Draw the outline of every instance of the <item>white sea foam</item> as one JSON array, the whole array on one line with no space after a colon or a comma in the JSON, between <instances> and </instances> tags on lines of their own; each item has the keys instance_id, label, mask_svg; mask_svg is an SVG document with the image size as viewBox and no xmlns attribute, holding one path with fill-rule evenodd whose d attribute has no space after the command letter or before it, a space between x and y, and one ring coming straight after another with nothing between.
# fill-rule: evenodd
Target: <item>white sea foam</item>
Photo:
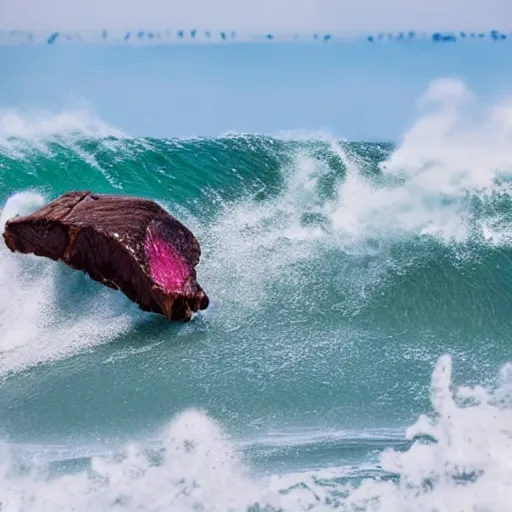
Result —
<instances>
[{"instance_id":1,"label":"white sea foam","mask_svg":"<svg viewBox=\"0 0 512 512\"><path fill-rule=\"evenodd\" d=\"M102 173L106 180L115 188L121 187L97 160L94 153L83 148L81 144L85 138L99 140L102 149L118 152L129 152L124 142L128 137L124 132L108 124L86 107L80 107L56 113L36 110L24 111L0 108L0 153L14 159L23 160L29 159L34 153L43 154L50 158L55 155L53 145L64 146L72 151L81 159Z\"/></svg>"},{"instance_id":2,"label":"white sea foam","mask_svg":"<svg viewBox=\"0 0 512 512\"><path fill-rule=\"evenodd\" d=\"M415 237L431 237L443 243L464 244L477 236L487 244L509 244L512 231L509 220L497 209L489 206L485 215L476 216L470 198L488 205L493 198L509 196L512 170L512 111L508 97L491 106L480 104L462 82L452 79L445 79L433 82L419 103L421 107L420 116L402 138L395 150L382 165L384 184L365 175L363 164L347 150L346 146L327 134L293 133L279 136L287 139L320 140L329 143L330 151L342 161L347 170L345 179L339 184L335 199L322 197L319 188L319 179L331 170L305 149L299 150L291 167L283 170L286 181L282 195L263 202L248 200L226 205L225 210L202 235L208 267L212 266L212 274L220 275L222 268L229 267L244 289L262 290L267 275L273 279L287 270L290 265L307 259L317 252L319 243L347 252L376 250L367 240L377 240L384 249L399 239ZM304 213L316 214L321 221L307 224L303 222ZM197 223L193 228L201 234L202 227ZM371 275L373 282L379 275Z\"/></svg>"},{"instance_id":3,"label":"white sea foam","mask_svg":"<svg viewBox=\"0 0 512 512\"><path fill-rule=\"evenodd\" d=\"M134 320L128 313L121 310L116 306L117 297L100 287L93 287L91 298L82 298L81 308L73 310L71 315L66 312L66 292L72 293L84 276L70 272L63 282L60 273L68 271L55 262L29 255L12 254L2 242L0 246L0 332L0 376L12 371L23 369L32 365L68 356L84 349L113 339L130 329ZM23 192L10 197L4 207L0 219L0 228L3 232L5 221L17 214L27 214L47 202L39 193Z\"/></svg>"},{"instance_id":4,"label":"white sea foam","mask_svg":"<svg viewBox=\"0 0 512 512\"><path fill-rule=\"evenodd\" d=\"M33 471L21 474L15 470L17 461L7 451L3 455L3 470L0 474L0 498L3 510L13 512L73 510L77 511L104 510L117 506L124 510L158 511L163 510L189 511L194 510L220 511L275 510L283 511L329 510L381 512L476 512L508 512L512 497L512 383L510 365L503 367L498 383L493 389L460 387L452 391L451 358L446 355L439 359L432 377L432 398L433 414L422 416L406 433L413 444L406 452L388 449L380 456L381 478L363 477L361 485L342 479L355 473L349 468L334 468L296 473L263 476L251 470L220 425L202 411L188 410L177 416L162 433L162 449L154 452L135 442L115 456L93 457L90 469L67 474L48 477L43 468L34 463ZM395 480L383 479L384 474L395 475ZM365 473L359 468L359 477Z\"/></svg>"},{"instance_id":5,"label":"white sea foam","mask_svg":"<svg viewBox=\"0 0 512 512\"><path fill-rule=\"evenodd\" d=\"M343 235L348 234L356 239L372 236L431 235L443 241L465 242L474 234L475 220L468 206L468 195L488 200L492 194L511 193L509 181L512 175L512 113L510 99L506 98L491 106L482 105L460 81L449 79L434 81L420 102L422 109L420 117L405 134L396 149L382 167L385 177L399 180L396 185L379 186L355 173L350 173L340 188L339 200L329 206L333 225ZM495 219L487 217L477 222L477 232L485 236L488 242L509 242L510 224L499 224Z\"/></svg>"},{"instance_id":6,"label":"white sea foam","mask_svg":"<svg viewBox=\"0 0 512 512\"><path fill-rule=\"evenodd\" d=\"M392 239L403 236L431 236L443 242L464 243L477 232L489 243L510 244L511 226L500 213L490 214L476 220L469 206L469 196L486 202L494 196L511 195L512 161L512 98L507 96L499 97L492 103L479 99L461 80L446 78L433 81L418 102L419 111L416 121L407 129L390 156L381 166L386 185L364 176L360 162L347 152L344 146L327 133L293 132L279 136L286 139L319 140L328 142L333 153L338 155L347 169L346 179L341 183L335 200L323 202L321 209L329 219L332 230L329 234L345 245L359 244L369 238ZM317 166L314 172L322 172L322 167Z\"/></svg>"},{"instance_id":7,"label":"white sea foam","mask_svg":"<svg viewBox=\"0 0 512 512\"><path fill-rule=\"evenodd\" d=\"M57 113L53 113L42 110L23 111L9 108L0 109L0 140L4 142L8 138L20 138L28 140L47 140L57 136L75 135L93 137L123 137L127 135L122 131L109 125L85 106Z\"/></svg>"}]
</instances>

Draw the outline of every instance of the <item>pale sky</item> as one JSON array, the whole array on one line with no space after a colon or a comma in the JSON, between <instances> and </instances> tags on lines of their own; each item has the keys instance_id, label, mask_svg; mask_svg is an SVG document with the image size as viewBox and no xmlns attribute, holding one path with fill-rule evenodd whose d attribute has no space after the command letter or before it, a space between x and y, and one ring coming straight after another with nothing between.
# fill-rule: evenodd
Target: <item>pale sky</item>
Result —
<instances>
[{"instance_id":1,"label":"pale sky","mask_svg":"<svg viewBox=\"0 0 512 512\"><path fill-rule=\"evenodd\" d=\"M0 45L0 68L2 72L0 92L0 109L42 109L54 113L68 110L75 102L88 104L102 120L133 135L169 136L216 135L227 131L273 133L283 130L325 130L347 138L397 138L416 115L416 102L433 80L446 77L458 78L485 100L512 90L512 68L509 64L512 41L512 0L182 0L0 0L0 28L42 31L198 29L261 33L274 32L313 32L320 31L374 33L384 31L486 31L496 29L509 33L507 41L476 40L437 44L428 39L423 41L372 45L365 38L349 44L271 45L198 45L149 47L51 44L37 45Z\"/></svg>"},{"instance_id":2,"label":"pale sky","mask_svg":"<svg viewBox=\"0 0 512 512\"><path fill-rule=\"evenodd\" d=\"M0 29L58 30L107 29L140 29L185 28L260 31L298 31L321 30L365 32L383 30L488 30L494 28L501 30L512 30L512 1L506 0L180 0L0 0Z\"/></svg>"},{"instance_id":3,"label":"pale sky","mask_svg":"<svg viewBox=\"0 0 512 512\"><path fill-rule=\"evenodd\" d=\"M168 137L197 135L214 136L229 131L274 134L282 130L326 131L339 136L354 139L396 139L416 117L417 101L426 91L431 81L446 77L459 78L484 101L491 100L498 94L512 92L512 68L509 64L512 42L470 41L451 44L436 44L425 40L410 44L402 43L373 45L365 41L350 44L232 45L179 45L135 47L131 46L55 45L0 46L0 68L3 72L0 90L0 109L45 110L53 113L64 112L85 101L103 121L130 134Z\"/></svg>"}]
</instances>

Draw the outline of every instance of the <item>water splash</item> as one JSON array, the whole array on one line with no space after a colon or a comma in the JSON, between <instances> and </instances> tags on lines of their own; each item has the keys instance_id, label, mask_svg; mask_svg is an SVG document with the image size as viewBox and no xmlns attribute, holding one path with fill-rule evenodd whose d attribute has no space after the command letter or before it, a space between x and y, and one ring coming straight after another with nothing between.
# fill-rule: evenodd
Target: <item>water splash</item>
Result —
<instances>
[{"instance_id":1,"label":"water splash","mask_svg":"<svg viewBox=\"0 0 512 512\"><path fill-rule=\"evenodd\" d=\"M432 376L432 413L422 416L406 432L413 445L406 451L387 450L382 453L378 467L356 470L344 467L285 474L261 475L253 471L219 424L202 411L188 410L180 414L164 429L158 449L133 442L120 453L93 457L89 468L63 476L58 473L49 473L34 460L29 471L18 472L15 454L4 454L0 494L3 508L10 512L65 510L72 501L75 511L96 510L119 506L126 510L191 510L282 511L331 510L379 512L406 512L412 510L423 512L473 512L479 510L506 511L512 498L511 429L512 412L510 371L504 366L500 380L493 388L463 387L452 390L451 357L446 355L439 359Z\"/></svg>"},{"instance_id":2,"label":"water splash","mask_svg":"<svg viewBox=\"0 0 512 512\"><path fill-rule=\"evenodd\" d=\"M2 292L0 299L0 376L41 363L72 355L89 347L114 339L131 328L135 320L116 301L116 297L87 282L85 276L72 272L55 262L29 255L12 254L2 241L0 251L0 285ZM47 199L37 193L23 192L10 197L3 208L0 220L2 232L5 221L17 214L28 214L44 204ZM81 309L73 308L74 294L83 285L90 288L91 296L81 298Z\"/></svg>"}]
</instances>

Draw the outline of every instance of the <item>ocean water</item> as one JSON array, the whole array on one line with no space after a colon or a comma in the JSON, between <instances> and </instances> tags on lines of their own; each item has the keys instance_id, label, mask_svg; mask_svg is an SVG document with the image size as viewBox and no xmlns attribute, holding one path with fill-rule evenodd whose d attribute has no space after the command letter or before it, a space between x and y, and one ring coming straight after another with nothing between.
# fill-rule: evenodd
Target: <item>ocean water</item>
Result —
<instances>
[{"instance_id":1,"label":"ocean water","mask_svg":"<svg viewBox=\"0 0 512 512\"><path fill-rule=\"evenodd\" d=\"M0 504L2 512L55 511L239 511L508 512L512 501L512 182L512 110L507 102L484 107L455 79L435 82L423 97L425 109L398 142L345 141L329 133L225 134L215 138L136 139L83 110L37 115L4 110L0 116L0 160L1 224L17 213L28 213L67 190L79 189L144 196L158 201L194 232L203 250L197 279L211 299L211 307L186 324L171 324L161 317L142 312L120 293L107 289L61 264L0 249Z\"/></svg>"}]
</instances>

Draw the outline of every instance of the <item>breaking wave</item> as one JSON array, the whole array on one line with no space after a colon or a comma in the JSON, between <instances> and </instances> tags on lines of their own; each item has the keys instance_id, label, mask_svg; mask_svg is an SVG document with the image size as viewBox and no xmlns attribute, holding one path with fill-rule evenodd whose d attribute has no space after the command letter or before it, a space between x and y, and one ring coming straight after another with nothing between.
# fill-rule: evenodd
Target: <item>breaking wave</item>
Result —
<instances>
[{"instance_id":1,"label":"breaking wave","mask_svg":"<svg viewBox=\"0 0 512 512\"><path fill-rule=\"evenodd\" d=\"M442 511L506 510L511 499L510 380L511 229L512 111L507 98L489 107L457 80L434 81L422 99L419 117L397 144L341 141L327 133L225 134L216 138L160 139L129 137L84 111L35 116L12 112L0 114L0 183L3 200L1 223L18 213L28 213L67 189L142 195L157 200L194 231L203 249L197 278L212 299L212 307L186 325L171 325L141 312L126 299L60 264L0 249L0 433L5 440L0 496L3 510L23 511L76 509L284 511L291 510ZM116 451L108 444L88 449L94 439L116 440Z\"/></svg>"}]
</instances>

